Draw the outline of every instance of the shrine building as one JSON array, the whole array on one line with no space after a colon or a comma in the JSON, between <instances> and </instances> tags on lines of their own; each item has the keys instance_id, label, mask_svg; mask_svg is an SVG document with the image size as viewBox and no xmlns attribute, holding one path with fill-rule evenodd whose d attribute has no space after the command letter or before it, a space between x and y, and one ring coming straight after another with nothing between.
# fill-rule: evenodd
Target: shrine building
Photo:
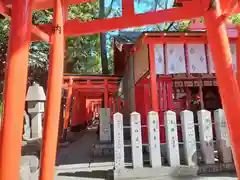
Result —
<instances>
[{"instance_id":1,"label":"shrine building","mask_svg":"<svg viewBox=\"0 0 240 180\"><path fill-rule=\"evenodd\" d=\"M180 123L180 112L186 109L192 111L196 114L198 110L205 109L211 111L213 120L213 111L222 107L221 99L219 94L215 71L204 25L196 23L189 27L189 32L120 32L114 39L114 50L115 74L123 77L121 91L124 97L124 107L122 111L126 120L128 122L130 113L135 111L141 113L142 125L147 125L147 115L149 111L154 110L159 113L160 131L161 141L165 141L164 112L170 110L176 112L177 118L177 122ZM236 51L237 29L233 26L228 26L228 32L233 62L234 71L236 72L237 50ZM147 141L147 133L143 128L143 141ZM197 116L194 120L197 121Z\"/></svg>"}]
</instances>

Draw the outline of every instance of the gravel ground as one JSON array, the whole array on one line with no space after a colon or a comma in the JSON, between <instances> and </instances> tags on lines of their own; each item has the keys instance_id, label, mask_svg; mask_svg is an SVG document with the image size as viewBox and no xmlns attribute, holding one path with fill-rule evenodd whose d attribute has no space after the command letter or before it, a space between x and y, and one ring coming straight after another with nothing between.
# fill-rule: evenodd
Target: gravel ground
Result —
<instances>
[{"instance_id":1,"label":"gravel ground","mask_svg":"<svg viewBox=\"0 0 240 180\"><path fill-rule=\"evenodd\" d=\"M113 161L110 159L99 159L93 158L91 151L92 150L92 146L96 141L96 133L92 131L84 132L84 135L79 136L79 139L72 143L67 147L61 149L57 155L57 159L56 174L55 180L101 180L110 179L112 178L107 178L109 174L109 170L113 169ZM193 177L175 178L171 177L155 178L151 180L236 180L238 179L235 174L229 173L216 173L218 174L213 174L206 176ZM38 173L34 173L30 179L31 180L38 180Z\"/></svg>"}]
</instances>

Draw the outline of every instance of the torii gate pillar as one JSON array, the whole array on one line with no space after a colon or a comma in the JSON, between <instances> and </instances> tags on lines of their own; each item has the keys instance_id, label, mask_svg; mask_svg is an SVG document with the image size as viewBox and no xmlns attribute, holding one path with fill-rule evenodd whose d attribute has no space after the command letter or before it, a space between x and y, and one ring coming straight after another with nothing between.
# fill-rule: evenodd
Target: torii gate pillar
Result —
<instances>
[{"instance_id":1,"label":"torii gate pillar","mask_svg":"<svg viewBox=\"0 0 240 180\"><path fill-rule=\"evenodd\" d=\"M224 107L228 124L231 140L233 152L234 160L238 177L240 177L240 140L239 142L240 136L239 126L240 124L239 120L240 112L240 103L239 101L240 97L240 93L238 85L233 69L232 64L232 60L228 38L226 30L224 23L219 21L221 15L220 2L215 0L211 7L205 8L208 9L205 13L204 18L204 22L206 26L208 39L210 46L216 73L216 76L218 84L221 97Z\"/></svg>"},{"instance_id":2,"label":"torii gate pillar","mask_svg":"<svg viewBox=\"0 0 240 180\"><path fill-rule=\"evenodd\" d=\"M64 7L63 0L55 0L54 6L53 29L51 39L51 43L49 71L48 81L47 98L47 104L44 122L43 141L41 159L40 180L49 180L54 179L54 172L56 156L58 135L59 119L62 90L63 69L64 63L64 19L64 15L63 11Z\"/></svg>"},{"instance_id":3,"label":"torii gate pillar","mask_svg":"<svg viewBox=\"0 0 240 180\"><path fill-rule=\"evenodd\" d=\"M23 125L24 109L25 105L28 64L29 46L31 35L32 13L32 0L13 0L12 3L11 28L9 36L9 43L7 65L5 76L3 119L1 133L0 166L0 180L4 180L8 179L15 180L19 179L20 170L19 172L21 153L21 145Z\"/></svg>"}]
</instances>

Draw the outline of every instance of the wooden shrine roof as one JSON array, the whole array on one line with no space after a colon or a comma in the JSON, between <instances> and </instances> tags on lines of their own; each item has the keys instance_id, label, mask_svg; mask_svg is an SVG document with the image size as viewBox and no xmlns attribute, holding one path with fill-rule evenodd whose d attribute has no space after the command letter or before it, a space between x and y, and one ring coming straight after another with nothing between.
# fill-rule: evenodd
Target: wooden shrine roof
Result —
<instances>
[{"instance_id":1,"label":"wooden shrine roof","mask_svg":"<svg viewBox=\"0 0 240 180\"><path fill-rule=\"evenodd\" d=\"M175 31L167 32L162 31L154 32L148 32L150 31L142 32L120 32L117 36L113 36L114 40L114 63L115 73L116 71L118 76L123 74L125 68L125 64L128 58L127 57L130 52L130 51L135 50L132 48L136 48L141 45L146 37L149 38L149 37L153 39L163 37L171 37L175 38L180 37L192 37L198 39L198 38L207 39L206 35L206 31L204 26L201 22L196 22L188 28L188 31L184 32L179 32ZM235 26L236 25L227 25L228 30L227 28L228 37L232 39L236 39L238 35L238 32Z\"/></svg>"},{"instance_id":2,"label":"wooden shrine roof","mask_svg":"<svg viewBox=\"0 0 240 180\"><path fill-rule=\"evenodd\" d=\"M122 32L117 35L113 36L114 40L121 44L125 45L126 44L134 44L139 40L144 37L159 37L163 36L168 37L175 37L181 36L184 34L190 36L194 36L198 37L205 36L205 31L200 30L198 31L191 31L183 32L171 31L167 32L161 31L153 31L135 32Z\"/></svg>"},{"instance_id":3,"label":"wooden shrine roof","mask_svg":"<svg viewBox=\"0 0 240 180\"><path fill-rule=\"evenodd\" d=\"M206 30L205 26L204 24L200 22L200 19L196 19L194 23L189 26L187 31L186 32L172 31L166 31L168 32L162 31L144 31L142 32L122 31L117 35L113 36L115 40L118 44L119 43L123 45L128 44L134 44L140 39L143 37L158 37L163 36L167 37L172 36L180 36L184 34L184 35L191 36L205 36ZM226 25L229 38L233 38L238 36L236 25L231 24L227 23Z\"/></svg>"}]
</instances>

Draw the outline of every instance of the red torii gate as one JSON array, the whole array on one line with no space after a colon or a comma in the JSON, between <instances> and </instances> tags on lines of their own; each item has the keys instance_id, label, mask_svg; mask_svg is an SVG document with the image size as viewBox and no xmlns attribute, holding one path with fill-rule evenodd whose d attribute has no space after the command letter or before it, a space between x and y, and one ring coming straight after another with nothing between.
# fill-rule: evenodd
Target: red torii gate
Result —
<instances>
[{"instance_id":1,"label":"red torii gate","mask_svg":"<svg viewBox=\"0 0 240 180\"><path fill-rule=\"evenodd\" d=\"M122 17L84 22L77 20L67 20L67 6L71 4L78 4L84 2L90 2L91 0L7 0L0 0L0 13L6 16L12 16L8 55L8 60L6 72L4 95L4 108L1 135L0 166L0 180L17 180L19 177L19 172L21 149L21 140L26 88L28 65L29 45L30 41L43 40L51 42L51 51L49 71L47 99L47 105L44 124L43 146L42 148L40 178L42 180L51 180L54 176L54 172L58 129L60 106L63 71L64 49L64 36L70 36L83 35L140 26L172 21L195 18L203 16L204 17L208 38L212 52L220 93L226 114L229 128L236 169L240 178L240 133L239 129L240 103L239 101L240 97L239 87L232 68L230 49L224 22L228 16L239 11L237 1L233 0L175 0L182 5L181 7L140 14L135 14L133 0L122 0L123 10ZM32 25L31 21L32 17L32 10L54 8L54 17L52 25L40 25L38 28ZM153 110L157 110L156 78L156 74L151 74L152 79L151 86ZM149 52L151 56L154 56L153 52ZM150 64L152 69L154 64Z\"/></svg>"},{"instance_id":2,"label":"red torii gate","mask_svg":"<svg viewBox=\"0 0 240 180\"><path fill-rule=\"evenodd\" d=\"M111 104L110 102L109 104L109 93L114 93L118 91L119 85L121 78L116 76L83 76L75 75L68 76L70 75L65 75L63 78L63 88L67 90L67 96L65 113L64 120L64 129L65 131L68 127L69 120L70 116L71 101L73 93L73 90L77 91L82 94L89 98L97 98L101 99L103 93L104 99L104 106L105 108L109 108Z\"/></svg>"}]
</instances>

